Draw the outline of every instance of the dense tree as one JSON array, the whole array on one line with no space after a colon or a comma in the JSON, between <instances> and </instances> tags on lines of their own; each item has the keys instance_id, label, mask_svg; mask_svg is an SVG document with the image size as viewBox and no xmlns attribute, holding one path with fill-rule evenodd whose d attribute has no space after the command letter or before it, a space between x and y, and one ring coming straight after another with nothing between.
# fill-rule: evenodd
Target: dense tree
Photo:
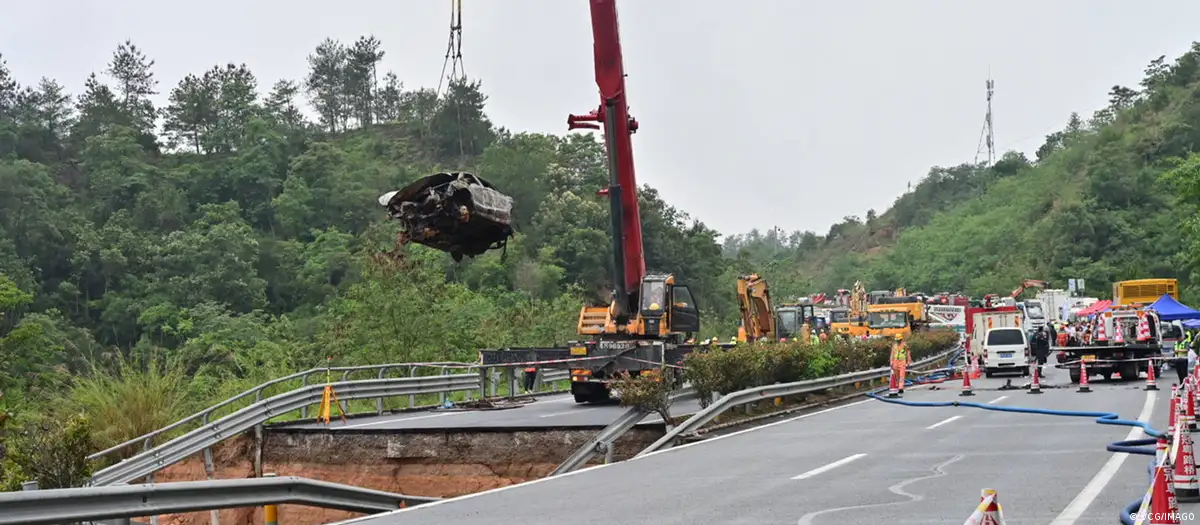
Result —
<instances>
[{"instance_id":1,"label":"dense tree","mask_svg":"<svg viewBox=\"0 0 1200 525\"><path fill-rule=\"evenodd\" d=\"M142 421L102 416L52 433L82 447L84 427L101 443L113 443L253 383L311 366L331 353L342 363L473 358L478 347L563 343L573 336L580 304L604 299L611 284L608 203L595 194L607 181L606 154L597 135L553 136L496 129L486 113L487 98L478 80L455 81L442 95L428 88L405 89L398 74L380 71L384 53L380 40L364 36L348 47L329 38L316 46L303 81L261 82L245 64L226 63L186 76L170 88L164 108L155 109L154 61L130 41L120 44L101 75L90 74L76 98L51 78L22 84L0 59L0 294L0 411L54 415L64 422L79 411L109 415L136 404ZM1200 257L1200 160L1200 129L1200 50L1200 44L1170 65L1161 57L1151 62L1137 88L1113 87L1110 104L1086 121L1075 113L1029 158L1011 151L990 167L970 164L935 168L884 212L851 209L825 233L783 231L771 226L724 238L647 187L639 189L647 267L691 284L705 319L702 337L732 335L738 314L732 291L736 275L757 271L767 277L779 301L866 281L869 287L996 292L1024 278L1083 278L1095 283L1135 277L1178 276L1196 299ZM413 245L393 252L397 230L376 204L378 196L433 172L454 167L476 172L515 198L515 236L506 250L455 263L444 254ZM29 441L16 469L43 476ZM297 97L306 94L317 121L307 122ZM79 473L44 473L59 480Z\"/></svg>"}]
</instances>

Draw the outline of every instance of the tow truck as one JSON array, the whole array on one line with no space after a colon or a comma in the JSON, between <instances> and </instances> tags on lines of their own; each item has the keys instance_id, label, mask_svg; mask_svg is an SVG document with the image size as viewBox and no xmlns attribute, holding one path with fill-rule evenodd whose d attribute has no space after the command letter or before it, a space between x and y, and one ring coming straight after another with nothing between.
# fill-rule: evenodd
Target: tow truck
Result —
<instances>
[{"instance_id":1,"label":"tow truck","mask_svg":"<svg viewBox=\"0 0 1200 525\"><path fill-rule=\"evenodd\" d=\"M1143 359L1161 356L1160 335L1160 321L1156 313L1150 310L1142 310L1132 305L1113 305L1110 310L1097 315L1097 322L1088 330L1090 344L1078 346L1055 348L1060 368L1067 368L1072 383L1079 383L1081 376L1080 360L1086 362L1089 375L1098 374L1110 381L1115 372L1120 374L1122 380L1138 379L1138 374L1147 369L1149 362ZM1137 326L1140 316L1145 316L1149 331L1149 338L1137 340ZM1098 340L1100 326L1104 327L1105 340ZM1116 342L1116 330L1120 330L1122 342Z\"/></svg>"},{"instance_id":2,"label":"tow truck","mask_svg":"<svg viewBox=\"0 0 1200 525\"><path fill-rule=\"evenodd\" d=\"M666 366L680 364L684 356L699 347L691 343L700 329L700 313L689 287L676 281L673 274L648 274L645 262L631 136L638 128L638 122L629 115L623 62L615 0L589 0L593 42L595 78L602 104L587 115L569 115L568 129L603 129L610 179L609 186L597 192L609 199L614 261L612 301L605 305L583 306L576 331L587 339L572 342L565 348L498 349L480 351L483 366L535 363L531 366L570 370L571 391L577 403L608 401L611 397L611 384L624 373L636 376L659 374Z\"/></svg>"}]
</instances>

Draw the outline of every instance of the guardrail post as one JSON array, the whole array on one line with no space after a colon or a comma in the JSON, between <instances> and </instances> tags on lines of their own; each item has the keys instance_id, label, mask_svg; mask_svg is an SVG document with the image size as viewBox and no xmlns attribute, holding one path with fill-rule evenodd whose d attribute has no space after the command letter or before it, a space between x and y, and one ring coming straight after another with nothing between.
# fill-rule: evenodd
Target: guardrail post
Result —
<instances>
[{"instance_id":1,"label":"guardrail post","mask_svg":"<svg viewBox=\"0 0 1200 525\"><path fill-rule=\"evenodd\" d=\"M376 398L376 403L377 415L382 415L384 410L383 401L383 396ZM385 374L388 369L387 367L382 367L379 372L378 379L384 379Z\"/></svg>"},{"instance_id":2,"label":"guardrail post","mask_svg":"<svg viewBox=\"0 0 1200 525\"><path fill-rule=\"evenodd\" d=\"M307 419L308 407L306 404L305 406L301 407L301 419ZM308 386L308 376L307 374L302 377L302 381L301 388Z\"/></svg>"},{"instance_id":3,"label":"guardrail post","mask_svg":"<svg viewBox=\"0 0 1200 525\"><path fill-rule=\"evenodd\" d=\"M152 438L148 438L144 440L144 447L143 445L144 452L152 449ZM155 484L155 474L156 473L152 472L145 477L146 483L151 484ZM151 515L150 517L151 525L158 525L158 515ZM128 523L128 519L126 519L126 523Z\"/></svg>"},{"instance_id":4,"label":"guardrail post","mask_svg":"<svg viewBox=\"0 0 1200 525\"><path fill-rule=\"evenodd\" d=\"M264 517L265 525L278 525L278 512L277 505L273 504L264 505ZM265 477L276 477L276 473L267 473L262 476Z\"/></svg>"},{"instance_id":5,"label":"guardrail post","mask_svg":"<svg viewBox=\"0 0 1200 525\"><path fill-rule=\"evenodd\" d=\"M507 367L509 389L508 396L511 399L515 397L517 390L518 385L516 368L515 366Z\"/></svg>"},{"instance_id":6,"label":"guardrail post","mask_svg":"<svg viewBox=\"0 0 1200 525\"><path fill-rule=\"evenodd\" d=\"M493 398L497 396L497 390L499 382L502 381L503 375L503 369L498 370L493 367L489 372L489 396Z\"/></svg>"},{"instance_id":7,"label":"guardrail post","mask_svg":"<svg viewBox=\"0 0 1200 525\"><path fill-rule=\"evenodd\" d=\"M408 408L413 408L417 406L415 394L410 394L409 397ZM409 378L417 377L417 373L418 367L412 366L410 369Z\"/></svg>"},{"instance_id":8,"label":"guardrail post","mask_svg":"<svg viewBox=\"0 0 1200 525\"><path fill-rule=\"evenodd\" d=\"M338 403L341 408L342 414L349 414L348 405L348 401L338 399ZM351 371L352 370L346 370L342 376L342 381L344 382L349 380L348 377Z\"/></svg>"},{"instance_id":9,"label":"guardrail post","mask_svg":"<svg viewBox=\"0 0 1200 525\"><path fill-rule=\"evenodd\" d=\"M207 479L212 480L215 476L215 466L212 454L211 447L206 447L203 452L204 467ZM219 512L213 509L210 513L210 525L219 525ZM202 418L202 426L209 424L209 413L205 413Z\"/></svg>"},{"instance_id":10,"label":"guardrail post","mask_svg":"<svg viewBox=\"0 0 1200 525\"><path fill-rule=\"evenodd\" d=\"M22 482L21 485L22 491L32 491L39 490L38 483L35 479L30 481Z\"/></svg>"},{"instance_id":11,"label":"guardrail post","mask_svg":"<svg viewBox=\"0 0 1200 525\"><path fill-rule=\"evenodd\" d=\"M254 426L254 437L255 447L253 461L254 471L256 476L261 476L262 472L263 426L262 422ZM262 402L262 390L256 391L256 403Z\"/></svg>"},{"instance_id":12,"label":"guardrail post","mask_svg":"<svg viewBox=\"0 0 1200 525\"><path fill-rule=\"evenodd\" d=\"M487 399L487 392L490 381L489 382L491 369L488 367L481 367L478 372L480 377L480 399Z\"/></svg>"},{"instance_id":13,"label":"guardrail post","mask_svg":"<svg viewBox=\"0 0 1200 525\"><path fill-rule=\"evenodd\" d=\"M446 392L442 391L443 392L439 392L439 405L444 405L446 400ZM450 374L449 369L445 367L441 367L440 375L445 376L449 376Z\"/></svg>"}]
</instances>

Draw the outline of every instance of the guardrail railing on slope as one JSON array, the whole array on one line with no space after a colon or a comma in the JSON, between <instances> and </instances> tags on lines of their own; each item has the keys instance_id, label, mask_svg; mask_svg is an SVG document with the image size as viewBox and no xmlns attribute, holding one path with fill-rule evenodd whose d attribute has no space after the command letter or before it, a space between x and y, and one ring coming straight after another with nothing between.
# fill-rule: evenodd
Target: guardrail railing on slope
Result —
<instances>
[{"instance_id":1,"label":"guardrail railing on slope","mask_svg":"<svg viewBox=\"0 0 1200 525\"><path fill-rule=\"evenodd\" d=\"M132 481L140 476L129 477L122 474L132 469L143 477L197 452L204 451L206 467L210 474L212 469L210 447L223 440L265 423L271 419L299 410L303 417L308 407L320 402L325 383L302 386L294 390L265 399L263 395L267 388L290 380L301 379L306 383L313 374L324 373L327 369L314 369L274 380L226 400L171 425L89 456L89 460L99 459L139 443L143 443L143 451L125 460L98 471L92 481L93 486ZM447 395L457 392L478 393L483 397L495 396L497 383L492 373L494 368L464 363L405 363L399 364L330 368L329 371L341 371L343 379L355 371L378 370L378 378L370 380L344 381L332 384L344 409L347 401L359 399L375 399L377 414L383 413L383 399L408 395L411 408L416 396L437 394L443 403ZM440 369L439 375L399 378L386 378L386 371L403 367L413 369L424 367ZM153 439L200 420L200 427L157 446L153 445ZM252 395L256 397L253 403L216 420L210 420L215 412ZM550 384L569 379L567 370L544 370L538 375L542 385ZM175 451L181 443L187 444L184 455L171 454L169 462L161 451L168 450ZM516 394L517 374L509 374L509 397ZM210 438L198 440L204 444L198 448L190 445L201 434ZM154 458L153 468L144 467L148 458ZM122 473L116 478L110 477L116 473Z\"/></svg>"},{"instance_id":2,"label":"guardrail railing on slope","mask_svg":"<svg viewBox=\"0 0 1200 525\"><path fill-rule=\"evenodd\" d=\"M606 459L611 457L615 441L642 421L651 412L639 406L633 406L602 430L565 460L549 475L552 476L562 474L576 470L584 465L595 455L601 453L606 454ZM670 399L670 404L696 397L694 388L687 386L671 394Z\"/></svg>"},{"instance_id":3,"label":"guardrail railing on slope","mask_svg":"<svg viewBox=\"0 0 1200 525\"><path fill-rule=\"evenodd\" d=\"M876 379L887 378L891 371L889 367L880 368L818 379L756 387L726 394L706 408L688 418L638 454L640 456L672 447L678 437L696 432L706 424L731 408L760 400L812 392ZM916 369L950 357L961 350L959 346L913 363L910 368Z\"/></svg>"},{"instance_id":4,"label":"guardrail railing on slope","mask_svg":"<svg viewBox=\"0 0 1200 525\"><path fill-rule=\"evenodd\" d=\"M269 477L121 486L40 490L0 493L0 525L39 525L125 518L218 509L292 503L364 513L377 513L396 510L402 505L417 505L439 500L435 498L396 494L346 485L295 477Z\"/></svg>"}]
</instances>

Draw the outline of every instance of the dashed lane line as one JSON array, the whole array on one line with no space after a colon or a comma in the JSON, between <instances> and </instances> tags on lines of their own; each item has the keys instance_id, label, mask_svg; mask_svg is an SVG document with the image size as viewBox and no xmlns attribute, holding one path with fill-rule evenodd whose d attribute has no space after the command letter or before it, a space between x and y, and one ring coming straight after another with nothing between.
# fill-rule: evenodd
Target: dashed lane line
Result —
<instances>
[{"instance_id":1,"label":"dashed lane line","mask_svg":"<svg viewBox=\"0 0 1200 525\"><path fill-rule=\"evenodd\" d=\"M810 478L860 459L868 454L862 453L858 454L855 454L842 459L791 478L793 480L801 480Z\"/></svg>"}]
</instances>

